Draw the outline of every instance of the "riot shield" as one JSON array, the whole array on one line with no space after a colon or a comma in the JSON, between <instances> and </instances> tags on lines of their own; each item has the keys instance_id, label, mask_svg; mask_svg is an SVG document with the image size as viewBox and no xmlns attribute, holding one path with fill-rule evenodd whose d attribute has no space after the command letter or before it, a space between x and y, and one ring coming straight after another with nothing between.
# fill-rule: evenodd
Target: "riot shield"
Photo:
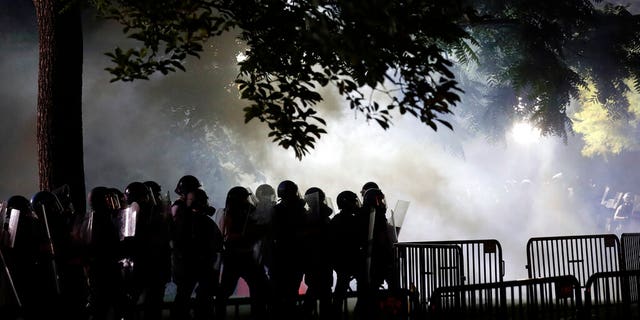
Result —
<instances>
[{"instance_id":1,"label":"riot shield","mask_svg":"<svg viewBox=\"0 0 640 320\"><path fill-rule=\"evenodd\" d=\"M337 210L336 210L330 197L326 197L325 200L326 204L330 209L331 207L332 212L332 216L336 214L339 211Z\"/></svg>"},{"instance_id":2,"label":"riot shield","mask_svg":"<svg viewBox=\"0 0 640 320\"><path fill-rule=\"evenodd\" d=\"M146 186L148 194L148 197L152 206L155 207L159 205L160 199L157 199L157 198L152 189L150 186Z\"/></svg>"},{"instance_id":3,"label":"riot shield","mask_svg":"<svg viewBox=\"0 0 640 320\"><path fill-rule=\"evenodd\" d=\"M606 206L607 204L606 199L607 201L607 196L610 190L610 188L611 187L607 186L604 191L600 202L602 204L600 205Z\"/></svg>"},{"instance_id":4,"label":"riot shield","mask_svg":"<svg viewBox=\"0 0 640 320\"><path fill-rule=\"evenodd\" d=\"M6 244L9 248L13 248L15 244L16 235L18 230L18 223L20 219L21 215L21 211L17 209L13 208L8 208L8 224L7 228L8 236L8 240L7 238L8 243Z\"/></svg>"},{"instance_id":5,"label":"riot shield","mask_svg":"<svg viewBox=\"0 0 640 320\"><path fill-rule=\"evenodd\" d=\"M259 201L257 197L254 193L251 188L247 187L246 189L248 190L249 194L248 199L249 203L255 207L257 206L258 202Z\"/></svg>"},{"instance_id":6,"label":"riot shield","mask_svg":"<svg viewBox=\"0 0 640 320\"><path fill-rule=\"evenodd\" d=\"M396 204L395 208L390 211L391 215L391 224L394 228L396 240L399 236L400 231L410 203L409 201L402 200L398 200Z\"/></svg>"},{"instance_id":7,"label":"riot shield","mask_svg":"<svg viewBox=\"0 0 640 320\"><path fill-rule=\"evenodd\" d=\"M80 240L80 243L85 246L87 246L91 244L93 240L93 230L94 214L94 210L88 212L82 217L78 223L74 225L74 229L75 237Z\"/></svg>"},{"instance_id":8,"label":"riot shield","mask_svg":"<svg viewBox=\"0 0 640 320\"><path fill-rule=\"evenodd\" d=\"M0 201L0 248L5 243L4 239L5 239L5 224L7 213L6 201Z\"/></svg>"},{"instance_id":9,"label":"riot shield","mask_svg":"<svg viewBox=\"0 0 640 320\"><path fill-rule=\"evenodd\" d=\"M0 246L0 262L2 266L3 270L9 286L13 295L16 300L16 301L18 308L22 308L22 304L15 285L14 282L12 275L9 269L3 254L2 249Z\"/></svg>"},{"instance_id":10,"label":"riot shield","mask_svg":"<svg viewBox=\"0 0 640 320\"><path fill-rule=\"evenodd\" d=\"M366 273L367 287L371 286L372 280L372 269L371 271L372 266L373 244L374 230L375 222L376 210L373 206L370 210L369 214L367 239L366 258L365 262L366 264L366 270L365 268Z\"/></svg>"},{"instance_id":11,"label":"riot shield","mask_svg":"<svg viewBox=\"0 0 640 320\"><path fill-rule=\"evenodd\" d=\"M140 210L140 208L137 202L133 202L127 207L123 209L118 212L118 227L121 241L125 239L125 238L134 237L135 235L137 216Z\"/></svg>"},{"instance_id":12,"label":"riot shield","mask_svg":"<svg viewBox=\"0 0 640 320\"><path fill-rule=\"evenodd\" d=\"M71 191L69 185L64 185L51 191L58 199L64 210L67 214L71 215L75 214L75 209L72 202Z\"/></svg>"},{"instance_id":13,"label":"riot shield","mask_svg":"<svg viewBox=\"0 0 640 320\"><path fill-rule=\"evenodd\" d=\"M311 221L319 221L322 219L321 214L321 207L320 196L319 192L315 192L313 193L307 194L303 197L307 205L308 210L308 214Z\"/></svg>"}]
</instances>

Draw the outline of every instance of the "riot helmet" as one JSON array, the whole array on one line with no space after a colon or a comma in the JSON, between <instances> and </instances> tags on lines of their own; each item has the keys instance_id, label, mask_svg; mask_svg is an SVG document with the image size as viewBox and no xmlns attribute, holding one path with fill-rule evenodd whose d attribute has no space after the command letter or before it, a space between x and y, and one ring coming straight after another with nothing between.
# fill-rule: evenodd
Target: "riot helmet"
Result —
<instances>
[{"instance_id":1,"label":"riot helmet","mask_svg":"<svg viewBox=\"0 0 640 320\"><path fill-rule=\"evenodd\" d=\"M373 208L386 211L387 207L385 197L381 190L376 188L372 188L365 191L363 199L362 207L370 209Z\"/></svg>"},{"instance_id":2,"label":"riot helmet","mask_svg":"<svg viewBox=\"0 0 640 320\"><path fill-rule=\"evenodd\" d=\"M239 186L235 186L228 191L226 199L226 205L228 208L230 204L238 204L247 203L249 199L250 193L245 187Z\"/></svg>"},{"instance_id":3,"label":"riot helmet","mask_svg":"<svg viewBox=\"0 0 640 320\"><path fill-rule=\"evenodd\" d=\"M262 184L256 188L255 194L259 202L271 202L275 201L276 193L274 189L271 185L267 184Z\"/></svg>"},{"instance_id":4,"label":"riot helmet","mask_svg":"<svg viewBox=\"0 0 640 320\"><path fill-rule=\"evenodd\" d=\"M31 205L33 209L39 218L43 216L43 206L48 214L60 215L64 211L63 207L58 198L54 193L47 191L40 191L33 195L31 201Z\"/></svg>"},{"instance_id":5,"label":"riot helmet","mask_svg":"<svg viewBox=\"0 0 640 320\"><path fill-rule=\"evenodd\" d=\"M369 181L364 184L360 192L362 196L363 198L365 193L365 192L370 189L379 189L379 187L376 182Z\"/></svg>"},{"instance_id":6,"label":"riot helmet","mask_svg":"<svg viewBox=\"0 0 640 320\"><path fill-rule=\"evenodd\" d=\"M338 194L336 201L337 201L337 205L340 210L355 210L361 207L361 203L356 193L351 191L347 190Z\"/></svg>"},{"instance_id":7,"label":"riot helmet","mask_svg":"<svg viewBox=\"0 0 640 320\"><path fill-rule=\"evenodd\" d=\"M147 203L149 202L149 189L141 182L131 182L126 188L124 192L127 204L131 204L136 201L138 204Z\"/></svg>"},{"instance_id":8,"label":"riot helmet","mask_svg":"<svg viewBox=\"0 0 640 320\"><path fill-rule=\"evenodd\" d=\"M175 189L175 193L181 196L186 196L188 192L198 189L202 186L200 182L195 176L191 175L186 175L182 177L179 180Z\"/></svg>"},{"instance_id":9,"label":"riot helmet","mask_svg":"<svg viewBox=\"0 0 640 320\"><path fill-rule=\"evenodd\" d=\"M295 198L299 198L298 187L293 181L289 180L284 180L278 185L277 192L277 196L281 199L285 200L289 200Z\"/></svg>"},{"instance_id":10,"label":"riot helmet","mask_svg":"<svg viewBox=\"0 0 640 320\"><path fill-rule=\"evenodd\" d=\"M305 196L307 196L316 193L318 194L318 201L321 203L325 203L326 205L326 196L324 192L320 188L316 187L311 187L305 192Z\"/></svg>"},{"instance_id":11,"label":"riot helmet","mask_svg":"<svg viewBox=\"0 0 640 320\"><path fill-rule=\"evenodd\" d=\"M185 201L187 206L190 210L200 212L209 216L213 216L216 210L211 206L208 201L209 197L203 189L195 189L187 193Z\"/></svg>"},{"instance_id":12,"label":"riot helmet","mask_svg":"<svg viewBox=\"0 0 640 320\"><path fill-rule=\"evenodd\" d=\"M89 207L95 211L99 211L106 210L113 206L108 200L109 190L107 187L102 186L98 186L93 188L89 193L88 197Z\"/></svg>"},{"instance_id":13,"label":"riot helmet","mask_svg":"<svg viewBox=\"0 0 640 320\"><path fill-rule=\"evenodd\" d=\"M161 187L157 182L149 180L142 183L150 190L150 191L154 201L157 204L159 204L163 201L162 196L161 191L162 193Z\"/></svg>"},{"instance_id":14,"label":"riot helmet","mask_svg":"<svg viewBox=\"0 0 640 320\"><path fill-rule=\"evenodd\" d=\"M11 197L10 197L7 202L7 207L10 208L14 209L19 210L22 212L28 212L32 211L32 209L31 204L29 200L23 196L19 195L15 195Z\"/></svg>"}]
</instances>

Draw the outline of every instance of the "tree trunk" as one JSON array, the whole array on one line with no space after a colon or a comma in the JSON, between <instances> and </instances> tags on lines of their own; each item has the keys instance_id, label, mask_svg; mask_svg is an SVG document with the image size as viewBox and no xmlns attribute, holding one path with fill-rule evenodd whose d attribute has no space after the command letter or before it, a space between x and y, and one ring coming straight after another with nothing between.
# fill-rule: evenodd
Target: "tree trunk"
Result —
<instances>
[{"instance_id":1,"label":"tree trunk","mask_svg":"<svg viewBox=\"0 0 640 320\"><path fill-rule=\"evenodd\" d=\"M52 191L65 185L70 187L71 199L76 211L82 213L86 210L83 156L82 99L82 75L83 45L81 19L79 1L43 0L32 0L35 5L39 36L39 62L37 116L37 131L39 182L40 189Z\"/></svg>"}]
</instances>

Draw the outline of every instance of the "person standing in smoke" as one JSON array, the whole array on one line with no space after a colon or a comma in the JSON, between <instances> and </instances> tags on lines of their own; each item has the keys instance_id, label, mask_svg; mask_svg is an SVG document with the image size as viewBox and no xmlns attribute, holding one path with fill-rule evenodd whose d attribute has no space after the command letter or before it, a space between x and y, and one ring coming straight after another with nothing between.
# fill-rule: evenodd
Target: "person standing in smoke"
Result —
<instances>
[{"instance_id":1,"label":"person standing in smoke","mask_svg":"<svg viewBox=\"0 0 640 320\"><path fill-rule=\"evenodd\" d=\"M296 304L299 297L299 289L303 276L303 262L300 258L304 253L305 249L303 245L307 211L305 202L300 196L297 185L293 181L285 180L278 185L277 192L279 200L274 208L272 224L273 230L273 261L271 273L274 290L274 299L273 303L274 313L274 318L282 318L287 317L298 318Z\"/></svg>"},{"instance_id":2,"label":"person standing in smoke","mask_svg":"<svg viewBox=\"0 0 640 320\"><path fill-rule=\"evenodd\" d=\"M273 253L272 226L271 226L274 207L276 203L276 192L272 186L268 184L262 184L257 187L255 194L257 199L255 214L256 222L262 230L262 237L255 249L260 262L266 269L267 275L271 277L270 272L272 265Z\"/></svg>"},{"instance_id":3,"label":"person standing in smoke","mask_svg":"<svg viewBox=\"0 0 640 320\"><path fill-rule=\"evenodd\" d=\"M201 189L195 189L186 194L185 202L186 206L184 230L190 230L189 234L180 238L185 242L180 244L183 272L177 284L177 290L171 317L175 319L191 319L189 308L190 299L195 289L194 319L212 319L215 315L215 304L214 297L219 293L220 259L223 246L223 240L222 233L212 217L216 209L209 205L208 197L205 191Z\"/></svg>"},{"instance_id":4,"label":"person standing in smoke","mask_svg":"<svg viewBox=\"0 0 640 320\"><path fill-rule=\"evenodd\" d=\"M221 280L221 292L217 300L221 317L226 316L226 304L228 299L233 293L241 276L249 286L251 301L251 313L253 319L266 319L266 313L267 299L269 292L268 280L264 268L255 252L255 247L262 237L262 233L255 219L255 213L256 207L251 203L249 190L241 186L235 186L228 191L222 224L224 243L224 249L222 259L223 266Z\"/></svg>"},{"instance_id":5,"label":"person standing in smoke","mask_svg":"<svg viewBox=\"0 0 640 320\"><path fill-rule=\"evenodd\" d=\"M336 282L334 292L334 299L333 306L336 317L340 314L346 298L350 283L354 279L359 278L358 272L360 271L359 265L360 245L358 237L358 214L361 207L361 203L357 194L351 191L345 190L338 194L336 201L340 211L331 219L329 235L330 234L329 244L331 252L330 260L333 268L336 273Z\"/></svg>"},{"instance_id":6,"label":"person standing in smoke","mask_svg":"<svg viewBox=\"0 0 640 320\"><path fill-rule=\"evenodd\" d=\"M145 309L144 319L160 319L162 315L162 311L164 302L164 296L167 284L171 281L171 258L170 235L169 222L170 208L169 204L162 195L162 188L156 181L145 181L144 184L151 191L152 207L152 215L150 219L150 230L152 237L149 244L151 256L152 265L156 265L157 270L155 270L152 277L149 277L150 283L149 292L153 292L153 297L149 299L150 307ZM150 312L147 316L146 312Z\"/></svg>"},{"instance_id":7,"label":"person standing in smoke","mask_svg":"<svg viewBox=\"0 0 640 320\"><path fill-rule=\"evenodd\" d=\"M181 296L176 294L172 307L171 314L173 319L181 319L189 314L189 303L192 292L187 292L190 284L187 280L185 254L190 253L192 240L191 219L192 213L187 207L186 198L188 193L201 188L201 184L197 178L192 175L184 175L179 180L174 191L179 197L171 204L169 223L170 227L171 261L172 279L176 287L177 292L181 292Z\"/></svg>"},{"instance_id":8,"label":"person standing in smoke","mask_svg":"<svg viewBox=\"0 0 640 320\"><path fill-rule=\"evenodd\" d=\"M98 320L115 319L120 319L124 316L125 298L124 286L119 262L122 257L120 250L120 234L115 220L120 207L119 201L109 188L99 186L92 189L87 197L90 210L87 217L83 232L87 246L87 258L86 268L89 280L89 311L92 319Z\"/></svg>"},{"instance_id":9,"label":"person standing in smoke","mask_svg":"<svg viewBox=\"0 0 640 320\"><path fill-rule=\"evenodd\" d=\"M632 218L633 206L634 208L633 199L631 193L627 192L622 197L622 203L617 206L614 215L613 219L616 224L615 227L615 232L621 233L623 231L624 227L628 225L631 218Z\"/></svg>"},{"instance_id":10,"label":"person standing in smoke","mask_svg":"<svg viewBox=\"0 0 640 320\"><path fill-rule=\"evenodd\" d=\"M135 219L135 240L134 251L132 255L134 264L133 275L134 286L132 296L134 305L141 297L143 308L142 319L161 319L162 313L165 288L170 279L170 254L168 225L163 214L164 209L158 205L161 199L155 200L160 191L160 185L151 181L146 183L136 182L129 184L125 190L125 197L130 205L135 202L140 207Z\"/></svg>"},{"instance_id":11,"label":"person standing in smoke","mask_svg":"<svg viewBox=\"0 0 640 320\"><path fill-rule=\"evenodd\" d=\"M331 297L333 282L333 271L330 264L329 237L329 229L330 217L333 211L326 203L326 195L319 187L311 187L305 193L305 200L309 208L305 228L305 248L304 253L305 267L304 279L307 289L303 306L305 316L311 318L319 300L319 310L318 314L320 319L331 319Z\"/></svg>"},{"instance_id":12,"label":"person standing in smoke","mask_svg":"<svg viewBox=\"0 0 640 320\"><path fill-rule=\"evenodd\" d=\"M364 191L363 204L358 215L358 236L362 253L361 270L358 274L357 284L358 300L356 306L356 314L359 319L369 319L373 318L374 303L376 294L386 281L388 288L393 288L393 240L389 231L389 224L386 218L387 207L385 197L381 190L376 188L371 188Z\"/></svg>"},{"instance_id":13,"label":"person standing in smoke","mask_svg":"<svg viewBox=\"0 0 640 320\"><path fill-rule=\"evenodd\" d=\"M41 246L43 255L41 261L43 268L49 266L50 281L43 284L43 288L49 288L51 294L49 299L51 306L50 311L59 314L63 314L66 319L78 319L86 317L86 298L88 294L87 280L80 257L81 252L72 238L74 218L73 212L64 208L56 195L48 191L39 191L32 197L31 204L42 228L41 233L46 235Z\"/></svg>"},{"instance_id":14,"label":"person standing in smoke","mask_svg":"<svg viewBox=\"0 0 640 320\"><path fill-rule=\"evenodd\" d=\"M51 287L42 286L46 283L51 283L51 274L49 270L50 264L42 265L43 256L41 246L47 236L42 232L43 228L41 222L33 210L28 199L20 195L15 195L8 199L4 232L7 236L1 248L8 268L11 273L16 295L13 300L17 306L21 304L21 308L15 308L22 313L15 318L30 319L43 319L53 311L48 301L54 293Z\"/></svg>"}]
</instances>

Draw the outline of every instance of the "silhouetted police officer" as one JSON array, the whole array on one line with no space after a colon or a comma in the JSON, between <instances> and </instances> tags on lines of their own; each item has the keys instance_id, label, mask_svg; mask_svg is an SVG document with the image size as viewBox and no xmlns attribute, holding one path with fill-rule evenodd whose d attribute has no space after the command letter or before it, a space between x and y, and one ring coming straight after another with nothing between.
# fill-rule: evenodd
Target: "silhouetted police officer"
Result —
<instances>
[{"instance_id":1,"label":"silhouetted police officer","mask_svg":"<svg viewBox=\"0 0 640 320\"><path fill-rule=\"evenodd\" d=\"M176 280L177 290L171 317L175 319L190 319L189 302L195 287L196 291L196 300L194 310L194 319L211 319L214 315L214 308L215 304L214 297L218 292L219 271L220 257L223 245L222 233L212 218L215 209L209 205L207 193L203 190L197 188L186 193L185 202L185 210L181 219L182 227L181 231L186 234L179 234L180 244L177 248L181 259L182 272Z\"/></svg>"},{"instance_id":2,"label":"silhouetted police officer","mask_svg":"<svg viewBox=\"0 0 640 320\"><path fill-rule=\"evenodd\" d=\"M336 200L339 211L331 220L330 225L330 241L331 255L330 259L332 267L336 273L336 282L334 292L334 312L337 316L341 312L352 280L359 278L358 272L362 271L360 267L360 258L361 254L360 247L361 242L358 237L358 231L359 225L358 220L358 216L361 204L357 194L351 191L346 190L339 193Z\"/></svg>"},{"instance_id":3,"label":"silhouetted police officer","mask_svg":"<svg viewBox=\"0 0 640 320\"><path fill-rule=\"evenodd\" d=\"M102 186L92 188L88 196L88 202L90 210L87 214L83 232L87 246L86 267L89 280L89 289L90 293L89 302L89 311L92 319L121 319L125 313L125 297L124 284L121 275L121 267L119 262L122 257L120 246L120 236L118 227L116 222L117 214L120 209L120 203L110 189Z\"/></svg>"},{"instance_id":4,"label":"silhouetted police officer","mask_svg":"<svg viewBox=\"0 0 640 320\"><path fill-rule=\"evenodd\" d=\"M333 211L327 204L325 192L317 187L311 187L305 193L305 198L308 208L307 220L305 226L305 254L304 279L307 289L303 306L306 316L312 316L319 301L318 315L320 319L329 319L331 315L331 292L333 284L333 273L330 262L329 231L330 217Z\"/></svg>"},{"instance_id":5,"label":"silhouetted police officer","mask_svg":"<svg viewBox=\"0 0 640 320\"><path fill-rule=\"evenodd\" d=\"M303 259L301 258L304 253L304 236L306 220L306 203L300 196L297 185L289 180L284 180L278 185L277 192L279 201L274 208L272 224L273 229L274 251L271 275L275 293L273 304L275 318L284 317L294 317L298 316L296 305L299 294L299 289L303 276Z\"/></svg>"},{"instance_id":6,"label":"silhouetted police officer","mask_svg":"<svg viewBox=\"0 0 640 320\"><path fill-rule=\"evenodd\" d=\"M364 191L363 203L358 216L358 229L360 246L362 251L361 272L358 272L357 286L358 300L356 307L356 313L360 319L371 319L373 315L371 313L374 309L374 298L381 287L386 280L389 287L393 287L392 281L393 279L393 241L386 217L387 206L385 197L381 190L376 188L371 188Z\"/></svg>"},{"instance_id":7,"label":"silhouetted police officer","mask_svg":"<svg viewBox=\"0 0 640 320\"><path fill-rule=\"evenodd\" d=\"M264 319L266 315L267 298L269 293L268 281L265 269L255 251L256 246L263 235L254 215L256 208L250 200L250 194L248 190L240 185L228 190L222 223L222 228L224 239L223 264L221 282L221 293L218 299L221 316L226 309L226 300L232 295L240 277L244 279L249 287L251 300L251 311L253 319Z\"/></svg>"}]
</instances>

